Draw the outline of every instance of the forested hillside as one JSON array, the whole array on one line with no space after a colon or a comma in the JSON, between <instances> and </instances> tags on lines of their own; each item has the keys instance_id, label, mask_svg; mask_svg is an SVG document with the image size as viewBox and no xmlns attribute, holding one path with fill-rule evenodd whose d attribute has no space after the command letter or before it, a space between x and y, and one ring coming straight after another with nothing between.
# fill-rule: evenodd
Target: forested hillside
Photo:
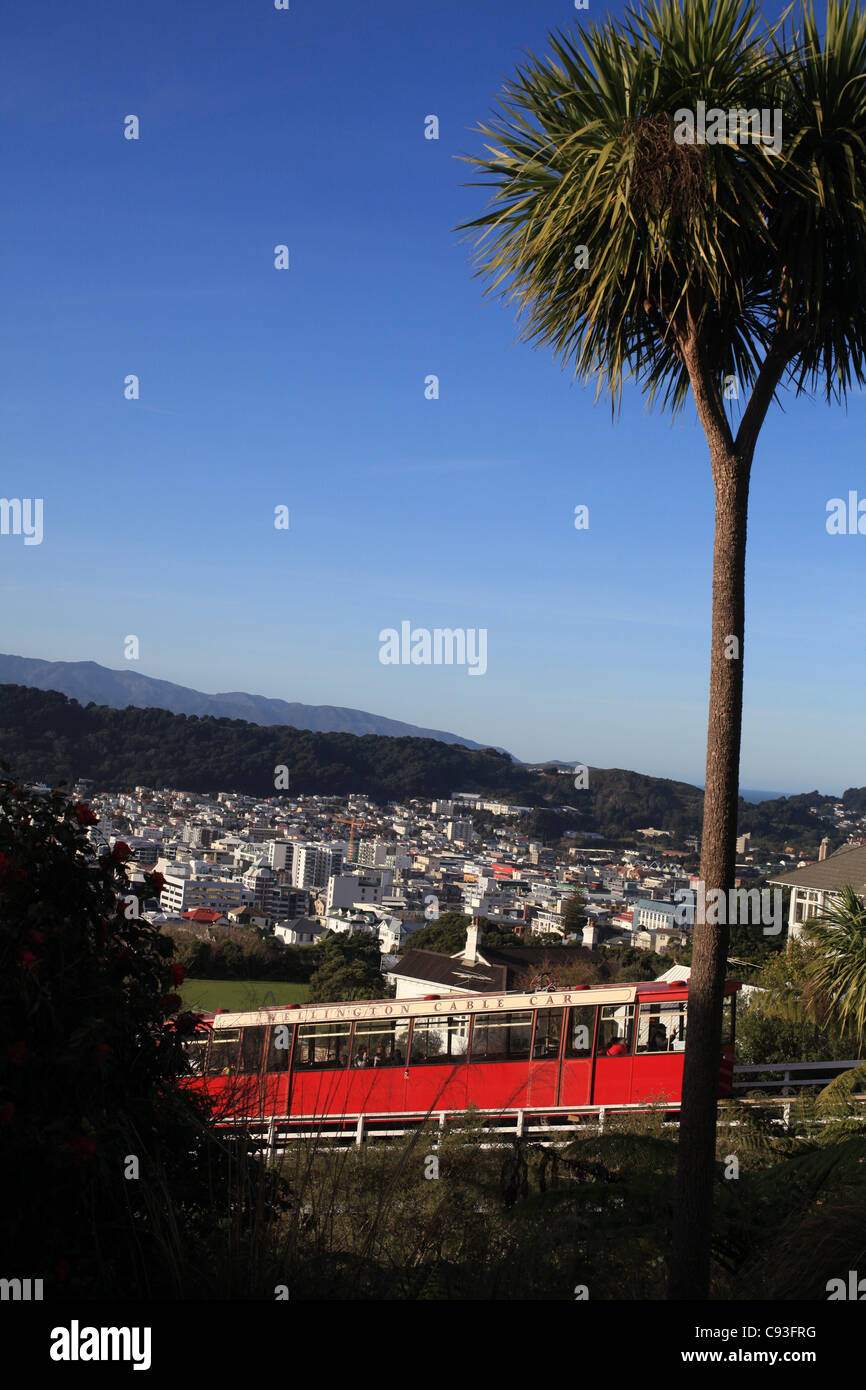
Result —
<instances>
[{"instance_id":1,"label":"forested hillside","mask_svg":"<svg viewBox=\"0 0 866 1390\"><path fill-rule=\"evenodd\" d=\"M620 769L590 769L587 789L575 790L571 775L534 772L495 749L473 750L431 739L313 732L285 726L265 726L225 718L187 716L160 709L85 707L57 692L0 684L0 759L8 763L15 776L54 785L87 776L99 791L127 790L138 784L202 792L237 791L259 796L274 796L276 768L284 765L289 771L289 793L331 795L364 793L379 801L448 796L455 791L474 791L487 798L535 809L525 822L527 833L550 842L571 828L618 838L650 826L671 831L674 844L700 832L703 796L697 786ZM834 799L815 792L755 805L740 801L740 830L784 836L801 843L816 841L833 823L828 810ZM851 789L843 797L851 814L866 806L866 789Z\"/></svg>"}]
</instances>

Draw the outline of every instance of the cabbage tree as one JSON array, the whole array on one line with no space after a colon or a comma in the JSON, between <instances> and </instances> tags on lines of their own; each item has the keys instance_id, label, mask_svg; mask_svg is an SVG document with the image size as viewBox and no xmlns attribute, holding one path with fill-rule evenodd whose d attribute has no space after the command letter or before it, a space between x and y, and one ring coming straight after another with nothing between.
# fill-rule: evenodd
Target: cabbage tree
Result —
<instances>
[{"instance_id":1,"label":"cabbage tree","mask_svg":"<svg viewBox=\"0 0 866 1390\"><path fill-rule=\"evenodd\" d=\"M762 424L780 388L820 389L829 401L844 399L852 384L862 382L866 318L866 21L860 7L830 0L823 35L809 7L768 29L753 0L649 0L622 20L550 37L550 57L529 57L507 84L492 120L479 128L489 143L471 162L485 175L475 184L494 190L486 210L463 228L476 236L476 272L518 307L521 337L547 347L583 382L594 378L616 413L624 383L632 383L673 416L693 405L707 440L715 505L709 703L701 872L707 891L733 887L743 689L745 560L750 473ZM728 925L699 919L695 926L670 1291L674 1298L705 1297L709 1288L717 1096Z\"/></svg>"}]
</instances>

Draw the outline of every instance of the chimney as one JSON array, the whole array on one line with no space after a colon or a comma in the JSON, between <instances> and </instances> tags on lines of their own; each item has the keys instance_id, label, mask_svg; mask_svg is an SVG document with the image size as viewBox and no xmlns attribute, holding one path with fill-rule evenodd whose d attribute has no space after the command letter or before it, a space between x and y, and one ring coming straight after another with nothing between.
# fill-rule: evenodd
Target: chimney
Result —
<instances>
[{"instance_id":1,"label":"chimney","mask_svg":"<svg viewBox=\"0 0 866 1390\"><path fill-rule=\"evenodd\" d=\"M827 858L829 850L829 839L825 836L821 842L819 849L819 854L818 856L820 862Z\"/></svg>"},{"instance_id":2,"label":"chimney","mask_svg":"<svg viewBox=\"0 0 866 1390\"><path fill-rule=\"evenodd\" d=\"M474 916L467 930L467 937L463 955L463 959L466 964L477 964L481 932L479 918Z\"/></svg>"}]
</instances>

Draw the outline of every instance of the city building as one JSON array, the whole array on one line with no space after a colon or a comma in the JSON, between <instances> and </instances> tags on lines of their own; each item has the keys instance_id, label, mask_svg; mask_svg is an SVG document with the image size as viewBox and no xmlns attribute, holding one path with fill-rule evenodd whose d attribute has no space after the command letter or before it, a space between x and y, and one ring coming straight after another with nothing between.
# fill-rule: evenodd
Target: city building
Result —
<instances>
[{"instance_id":1,"label":"city building","mask_svg":"<svg viewBox=\"0 0 866 1390\"><path fill-rule=\"evenodd\" d=\"M393 876L389 869L331 875L328 881L325 903L328 913L333 909L351 907L361 904L381 904L383 893L390 888Z\"/></svg>"},{"instance_id":2,"label":"city building","mask_svg":"<svg viewBox=\"0 0 866 1390\"><path fill-rule=\"evenodd\" d=\"M866 844L845 844L833 853L829 853L829 841L825 838L821 845L818 861L784 873L775 873L769 880L772 884L791 887L789 914L789 938L795 939L801 936L804 923L823 912L840 894L845 885L850 885L862 900L866 903Z\"/></svg>"},{"instance_id":3,"label":"city building","mask_svg":"<svg viewBox=\"0 0 866 1390\"><path fill-rule=\"evenodd\" d=\"M325 888L330 877L340 873L343 861L345 848L344 844L330 845L302 843L295 847L292 866L292 878L293 886L303 888Z\"/></svg>"},{"instance_id":4,"label":"city building","mask_svg":"<svg viewBox=\"0 0 866 1390\"><path fill-rule=\"evenodd\" d=\"M192 874L169 873L164 875L166 882L160 895L160 909L167 914L180 915L192 909L203 908L224 914L228 909L253 903L253 892L239 881Z\"/></svg>"}]
</instances>

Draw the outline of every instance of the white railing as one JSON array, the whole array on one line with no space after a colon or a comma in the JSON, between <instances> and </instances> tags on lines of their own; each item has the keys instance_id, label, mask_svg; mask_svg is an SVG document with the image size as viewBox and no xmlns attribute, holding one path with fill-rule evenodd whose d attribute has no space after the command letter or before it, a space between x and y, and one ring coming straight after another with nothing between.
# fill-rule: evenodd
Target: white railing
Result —
<instances>
[{"instance_id":1,"label":"white railing","mask_svg":"<svg viewBox=\"0 0 866 1390\"><path fill-rule=\"evenodd\" d=\"M327 1116L273 1117L247 1117L226 1122L228 1127L244 1129L258 1150L266 1153L269 1160L282 1150L285 1143L297 1140L314 1140L330 1145L334 1143L361 1145L373 1138L392 1138L405 1136L429 1122L435 1122L439 1132L431 1141L436 1148L449 1119L465 1118L466 1111L447 1110L428 1112L403 1112L398 1117L384 1112ZM676 1124L680 1101L528 1108L483 1114L478 1128L481 1134L501 1143L528 1137L539 1143L565 1143L579 1131L575 1119L586 1123L585 1127L604 1132L606 1119L610 1114L659 1112L669 1118L664 1122ZM495 1147L492 1142L480 1147Z\"/></svg>"},{"instance_id":2,"label":"white railing","mask_svg":"<svg viewBox=\"0 0 866 1390\"><path fill-rule=\"evenodd\" d=\"M759 1089L763 1091L784 1092L792 1088L827 1085L846 1070L864 1065L863 1060L845 1060L840 1061L806 1062L773 1064L735 1065L733 1069L733 1089L735 1093Z\"/></svg>"}]
</instances>

